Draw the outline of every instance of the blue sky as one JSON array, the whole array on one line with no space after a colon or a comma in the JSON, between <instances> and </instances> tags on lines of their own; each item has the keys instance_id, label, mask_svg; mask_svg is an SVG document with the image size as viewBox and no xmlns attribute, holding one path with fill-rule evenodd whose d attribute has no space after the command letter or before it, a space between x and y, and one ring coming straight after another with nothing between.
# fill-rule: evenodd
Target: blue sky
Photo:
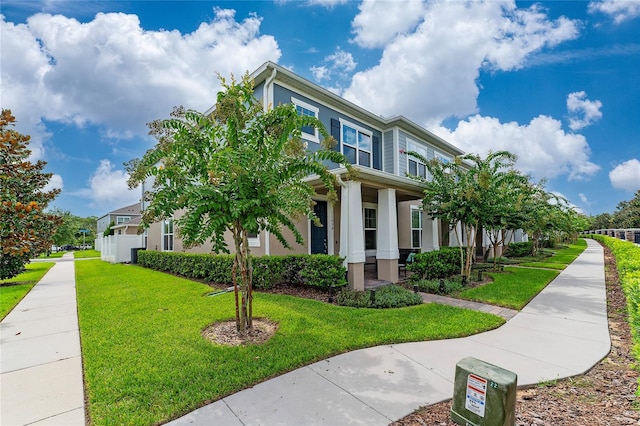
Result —
<instances>
[{"instance_id":1,"label":"blue sky","mask_svg":"<svg viewBox=\"0 0 640 426\"><path fill-rule=\"evenodd\" d=\"M382 116L404 115L468 152L483 154L504 148L518 155L517 167L537 180L547 178L546 189L563 195L584 214L612 213L619 202L632 199L640 184L640 1L604 1L520 2L491 0L486 2L297 0L257 1L4 1L0 9L1 53L0 105L13 111L18 121L17 130L32 136L32 158L48 161L47 170L55 175L50 184L63 189L54 206L81 216L99 215L139 200L140 191L127 191L124 162L140 156L155 144L144 123L167 116L176 104L203 111L212 105L219 87L216 72L224 76L252 71L270 59Z\"/></svg>"}]
</instances>

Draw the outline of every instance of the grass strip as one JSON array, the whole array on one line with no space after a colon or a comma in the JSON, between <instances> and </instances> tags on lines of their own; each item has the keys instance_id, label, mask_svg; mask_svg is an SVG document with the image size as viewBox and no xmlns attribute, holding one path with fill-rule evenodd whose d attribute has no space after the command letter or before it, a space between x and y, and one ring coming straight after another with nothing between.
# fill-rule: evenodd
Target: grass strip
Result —
<instances>
[{"instance_id":1,"label":"grass strip","mask_svg":"<svg viewBox=\"0 0 640 426\"><path fill-rule=\"evenodd\" d=\"M91 258L95 257L100 258L101 254L99 251L91 249L87 250L82 250L74 251L73 254L75 259Z\"/></svg>"},{"instance_id":2,"label":"grass strip","mask_svg":"<svg viewBox=\"0 0 640 426\"><path fill-rule=\"evenodd\" d=\"M519 263L518 266L526 267L539 268L551 269L558 270L563 270L565 269L567 265L559 263L534 262L527 262L523 263Z\"/></svg>"},{"instance_id":3,"label":"grass strip","mask_svg":"<svg viewBox=\"0 0 640 426\"><path fill-rule=\"evenodd\" d=\"M505 272L499 273L487 273L494 281L480 287L470 288L459 293L459 298L506 307L519 310L523 307L553 280L560 273L557 271L544 269L509 267L505 267Z\"/></svg>"},{"instance_id":4,"label":"grass strip","mask_svg":"<svg viewBox=\"0 0 640 426\"><path fill-rule=\"evenodd\" d=\"M157 424L177 417L202 405L291 370L342 352L381 344L461 337L494 328L504 323L503 319L492 315L435 304L428 304L396 309L360 309L334 306L317 301L282 295L255 293L254 317L268 317L279 324L276 334L261 346L227 347L213 344L202 337L201 332L208 324L234 318L233 293L204 298L212 289L202 284L132 265L116 265L90 260L76 263L78 305L89 416L93 425L118 424Z\"/></svg>"},{"instance_id":5,"label":"grass strip","mask_svg":"<svg viewBox=\"0 0 640 426\"><path fill-rule=\"evenodd\" d=\"M26 271L10 279L0 281L0 320L5 318L8 314L24 297L46 273L50 269L54 266L55 262L36 262L25 265Z\"/></svg>"}]
</instances>

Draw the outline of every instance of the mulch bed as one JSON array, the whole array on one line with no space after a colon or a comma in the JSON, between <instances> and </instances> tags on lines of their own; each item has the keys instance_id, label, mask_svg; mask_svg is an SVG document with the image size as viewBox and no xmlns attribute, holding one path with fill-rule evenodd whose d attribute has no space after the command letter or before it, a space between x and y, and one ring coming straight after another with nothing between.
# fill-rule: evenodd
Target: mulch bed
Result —
<instances>
[{"instance_id":1,"label":"mulch bed","mask_svg":"<svg viewBox=\"0 0 640 426\"><path fill-rule=\"evenodd\" d=\"M626 301L620 285L614 259L609 249L605 246L605 271L607 291L609 324L612 348L609 354L586 374L519 390L517 394L516 413L516 425L521 426L546 425L552 426L599 425L605 426L640 425L640 399L637 395L639 372L631 367L640 361L634 359L630 351L631 345L631 336L626 310ZM450 401L424 407L392 424L394 426L456 426L449 418Z\"/></svg>"}]
</instances>

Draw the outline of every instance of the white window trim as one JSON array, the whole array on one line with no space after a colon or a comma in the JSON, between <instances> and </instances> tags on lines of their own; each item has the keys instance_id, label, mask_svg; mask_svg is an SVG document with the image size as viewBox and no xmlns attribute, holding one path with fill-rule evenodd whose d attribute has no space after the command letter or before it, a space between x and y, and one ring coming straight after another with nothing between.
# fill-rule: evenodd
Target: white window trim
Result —
<instances>
[{"instance_id":1,"label":"white window trim","mask_svg":"<svg viewBox=\"0 0 640 426\"><path fill-rule=\"evenodd\" d=\"M418 150L412 148L411 145L412 145L416 148L422 148L425 152L419 154L422 154L424 158L428 160L428 151L429 147L414 140L406 137L406 143L407 151L413 151L418 152ZM406 170L409 174L409 162L413 161L420 165L423 165L425 168L425 176L422 176L426 179L429 179L429 174L426 163L424 163L417 158L406 155Z\"/></svg>"},{"instance_id":2,"label":"white window trim","mask_svg":"<svg viewBox=\"0 0 640 426\"><path fill-rule=\"evenodd\" d=\"M129 216L116 216L116 224L122 224L130 221L131 219L131 217Z\"/></svg>"},{"instance_id":3,"label":"white window trim","mask_svg":"<svg viewBox=\"0 0 640 426\"><path fill-rule=\"evenodd\" d=\"M435 158L442 162L443 159L446 159L448 163L450 163L452 162L452 158L451 157L436 150L434 150L434 158Z\"/></svg>"},{"instance_id":4,"label":"white window trim","mask_svg":"<svg viewBox=\"0 0 640 426\"><path fill-rule=\"evenodd\" d=\"M165 219L161 224L162 228L161 229L161 247L163 252L173 252L175 247L175 222L173 218L168 218L170 219ZM168 250L166 246L165 248L165 236L169 236L170 234L172 241L172 248ZM165 225L167 221L172 221L172 232L170 233L165 233Z\"/></svg>"},{"instance_id":5,"label":"white window trim","mask_svg":"<svg viewBox=\"0 0 640 426\"><path fill-rule=\"evenodd\" d=\"M299 106L310 111L314 112L317 119L319 118L319 108L308 103L298 99L294 97L291 97L291 101L295 106ZM312 142L319 143L319 134L318 129L314 127L315 134L313 135L303 132L302 133L304 139Z\"/></svg>"},{"instance_id":6,"label":"white window trim","mask_svg":"<svg viewBox=\"0 0 640 426\"><path fill-rule=\"evenodd\" d=\"M343 126L347 126L355 129L357 133L361 133L369 136L371 147L369 151L362 149L363 152L368 152L370 155L370 164L365 167L373 168L373 133L370 131L358 125L343 119L339 117L340 129L340 152L343 153L343 145L345 145L343 141ZM347 146L356 148L356 165L360 165L358 151L361 150L358 145L354 146L346 143ZM356 139L356 144L358 142Z\"/></svg>"},{"instance_id":7,"label":"white window trim","mask_svg":"<svg viewBox=\"0 0 640 426\"><path fill-rule=\"evenodd\" d=\"M411 206L410 213L410 217L411 235L410 233L411 248L422 248L422 241L424 226L424 222L422 213L421 209L417 206ZM418 210L420 219L420 228L413 228L413 212ZM414 246L413 235L413 230L419 230L420 234L419 233L420 246Z\"/></svg>"},{"instance_id":8,"label":"white window trim","mask_svg":"<svg viewBox=\"0 0 640 426\"><path fill-rule=\"evenodd\" d=\"M378 207L376 203L372 203L362 202L362 212L363 234L363 242L365 237L365 230L375 230L377 239L378 225ZM375 210L376 220L376 228L367 228L365 218L365 209ZM376 249L366 249L365 254L367 256L376 256L377 252L377 241L376 243Z\"/></svg>"},{"instance_id":9,"label":"white window trim","mask_svg":"<svg viewBox=\"0 0 640 426\"><path fill-rule=\"evenodd\" d=\"M256 237L247 237L247 242L248 240L249 247L261 247L261 241L260 237L261 233L258 233Z\"/></svg>"}]
</instances>

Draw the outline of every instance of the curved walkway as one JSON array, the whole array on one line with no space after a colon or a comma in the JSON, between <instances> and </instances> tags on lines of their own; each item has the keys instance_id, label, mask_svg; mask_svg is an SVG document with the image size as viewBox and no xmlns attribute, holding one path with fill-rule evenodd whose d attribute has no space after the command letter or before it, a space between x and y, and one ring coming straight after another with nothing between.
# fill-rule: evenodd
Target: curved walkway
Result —
<instances>
[{"instance_id":1,"label":"curved walkway","mask_svg":"<svg viewBox=\"0 0 640 426\"><path fill-rule=\"evenodd\" d=\"M609 353L610 345L607 318L603 250L594 240L587 240L588 248L520 312L499 329L464 338L381 346L351 352L330 358L293 371L222 399L175 420L170 425L346 425L386 425L409 414L419 407L452 398L455 364L462 358L471 356L515 372L520 386L582 374Z\"/></svg>"},{"instance_id":2,"label":"curved walkway","mask_svg":"<svg viewBox=\"0 0 640 426\"><path fill-rule=\"evenodd\" d=\"M581 374L588 370L609 352L610 346L607 321L603 250L595 241L587 240L588 248L520 312L499 329L464 338L380 346L342 354L290 372L219 400L169 423L173 425L199 424L204 425L385 425L410 413L420 406L435 403L452 397L455 365L462 358L472 356L515 372L520 386ZM68 425L85 424L84 398L75 290L74 259L64 256L0 324L0 425L49 424Z\"/></svg>"}]
</instances>

